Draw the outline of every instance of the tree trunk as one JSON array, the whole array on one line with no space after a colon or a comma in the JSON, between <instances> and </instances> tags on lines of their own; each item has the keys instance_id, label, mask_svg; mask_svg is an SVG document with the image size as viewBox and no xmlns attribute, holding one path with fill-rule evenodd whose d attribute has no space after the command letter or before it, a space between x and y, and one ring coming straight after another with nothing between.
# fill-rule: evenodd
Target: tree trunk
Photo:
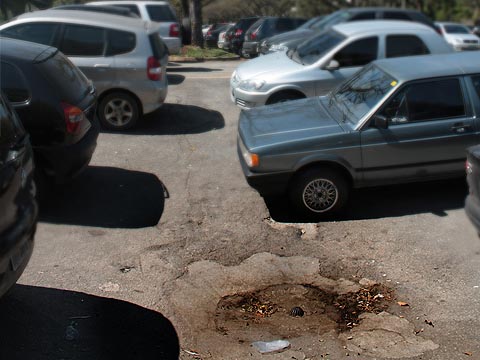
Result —
<instances>
[{"instance_id":1,"label":"tree trunk","mask_svg":"<svg viewBox=\"0 0 480 360\"><path fill-rule=\"evenodd\" d=\"M202 15L201 0L190 0L190 10L189 10L191 22L192 40L192 45L199 46L203 48L202 22Z\"/></svg>"}]
</instances>

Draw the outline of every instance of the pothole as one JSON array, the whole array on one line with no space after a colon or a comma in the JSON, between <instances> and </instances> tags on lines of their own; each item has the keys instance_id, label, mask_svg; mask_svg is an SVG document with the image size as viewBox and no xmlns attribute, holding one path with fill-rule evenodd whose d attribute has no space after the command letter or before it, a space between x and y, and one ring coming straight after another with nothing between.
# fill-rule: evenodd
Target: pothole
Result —
<instances>
[{"instance_id":1,"label":"pothole","mask_svg":"<svg viewBox=\"0 0 480 360\"><path fill-rule=\"evenodd\" d=\"M355 292L340 295L309 285L284 284L271 286L260 290L227 296L221 299L218 303L215 315L215 322L217 331L225 335L230 333L249 332L269 333L281 337L289 338L302 336L307 333L322 334L332 331L345 331L358 325L358 318L363 312L379 313L387 309L393 297L393 291L385 286L376 285L361 289Z\"/></svg>"}]
</instances>

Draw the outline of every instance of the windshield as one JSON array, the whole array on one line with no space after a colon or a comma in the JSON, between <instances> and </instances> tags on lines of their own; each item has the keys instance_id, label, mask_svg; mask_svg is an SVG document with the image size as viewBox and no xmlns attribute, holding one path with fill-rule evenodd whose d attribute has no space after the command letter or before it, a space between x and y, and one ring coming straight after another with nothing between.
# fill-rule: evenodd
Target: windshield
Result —
<instances>
[{"instance_id":1,"label":"windshield","mask_svg":"<svg viewBox=\"0 0 480 360\"><path fill-rule=\"evenodd\" d=\"M347 21L350 17L350 15L348 11L337 11L325 17L320 21L311 26L311 29L316 30L325 30L334 25Z\"/></svg>"},{"instance_id":2,"label":"windshield","mask_svg":"<svg viewBox=\"0 0 480 360\"><path fill-rule=\"evenodd\" d=\"M343 41L346 37L337 32L332 30L328 30L302 43L294 50L289 51L287 54L295 61L305 65L310 65L316 62L324 56L329 51Z\"/></svg>"},{"instance_id":3,"label":"windshield","mask_svg":"<svg viewBox=\"0 0 480 360\"><path fill-rule=\"evenodd\" d=\"M344 121L348 120L357 125L360 120L391 90L397 85L397 81L389 75L374 65L367 65L352 77L330 93L329 107L334 105L342 112Z\"/></svg>"},{"instance_id":4,"label":"windshield","mask_svg":"<svg viewBox=\"0 0 480 360\"><path fill-rule=\"evenodd\" d=\"M459 25L444 25L445 32L449 34L468 34L471 32L466 27Z\"/></svg>"}]
</instances>

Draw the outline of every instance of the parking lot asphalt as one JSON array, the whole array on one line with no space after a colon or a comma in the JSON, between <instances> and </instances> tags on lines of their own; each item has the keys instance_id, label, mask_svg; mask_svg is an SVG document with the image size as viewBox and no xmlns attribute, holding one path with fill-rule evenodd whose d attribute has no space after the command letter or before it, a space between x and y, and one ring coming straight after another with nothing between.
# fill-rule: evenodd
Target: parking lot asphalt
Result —
<instances>
[{"instance_id":1,"label":"parking lot asphalt","mask_svg":"<svg viewBox=\"0 0 480 360\"><path fill-rule=\"evenodd\" d=\"M168 74L170 86L166 104L159 110L147 116L138 128L125 133L101 133L91 166L71 184L59 187L41 204L34 254L18 285L0 304L1 331L0 359L154 359L240 359L261 357L249 344L255 340L273 340L283 333L245 332L227 337L228 329L218 329L213 306L224 296L253 290L255 282L265 287L282 283L308 284L312 277L305 264L314 264L313 272L333 281L371 279L392 289L395 297L387 311L411 326L410 332L428 346L419 346L411 353L402 351L412 346L401 331L384 327L369 337L346 337L338 336L338 329L325 334L313 329L308 336L290 336L291 349L283 353L270 355L275 359L368 358L462 359L480 357L480 241L462 209L467 189L464 179L368 189L355 192L345 215L337 219L313 224L300 222L283 199L263 199L246 183L237 159L236 130L239 110L229 99L229 77L240 61L180 64L169 63Z\"/></svg>"}]
</instances>

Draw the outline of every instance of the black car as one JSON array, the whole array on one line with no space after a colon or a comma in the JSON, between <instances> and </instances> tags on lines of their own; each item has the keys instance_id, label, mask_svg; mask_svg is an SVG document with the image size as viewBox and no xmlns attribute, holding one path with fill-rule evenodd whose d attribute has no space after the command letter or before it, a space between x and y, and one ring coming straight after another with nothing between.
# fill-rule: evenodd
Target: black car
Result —
<instances>
[{"instance_id":1,"label":"black car","mask_svg":"<svg viewBox=\"0 0 480 360\"><path fill-rule=\"evenodd\" d=\"M217 47L219 36L220 33L225 31L232 25L228 24L216 24L212 25L212 26L216 25L214 29L209 29L205 35L204 40L206 48L207 47Z\"/></svg>"},{"instance_id":2,"label":"black car","mask_svg":"<svg viewBox=\"0 0 480 360\"><path fill-rule=\"evenodd\" d=\"M250 27L246 33L241 53L243 57L250 58L258 55L261 42L265 39L272 36L296 29L307 21L299 18L277 17L265 17L258 20Z\"/></svg>"},{"instance_id":3,"label":"black car","mask_svg":"<svg viewBox=\"0 0 480 360\"><path fill-rule=\"evenodd\" d=\"M338 10L316 22L307 28L301 28L268 38L261 46L260 50L262 54L279 51L283 51L294 48L304 41L324 30L342 22L372 20L398 20L419 22L430 27L439 32L432 20L427 16L419 11L408 9L402 9L383 7L362 7L360 8L351 8Z\"/></svg>"},{"instance_id":4,"label":"black car","mask_svg":"<svg viewBox=\"0 0 480 360\"><path fill-rule=\"evenodd\" d=\"M37 218L37 206L35 200L35 188L33 180L33 155L29 140L29 137L13 109L9 105L0 92L0 297L6 293L16 282L24 270L32 254Z\"/></svg>"},{"instance_id":5,"label":"black car","mask_svg":"<svg viewBox=\"0 0 480 360\"><path fill-rule=\"evenodd\" d=\"M25 128L30 135L38 175L58 183L66 182L82 171L88 164L96 147L99 127L94 120L96 105L96 93L92 84L78 68L66 57L55 48L35 43L5 38L0 38L0 70L1 88L17 112Z\"/></svg>"},{"instance_id":6,"label":"black car","mask_svg":"<svg viewBox=\"0 0 480 360\"><path fill-rule=\"evenodd\" d=\"M467 158L466 165L467 181L469 189L469 193L466 199L465 208L466 213L476 229L480 237L480 145L477 145L467 149Z\"/></svg>"},{"instance_id":7,"label":"black car","mask_svg":"<svg viewBox=\"0 0 480 360\"><path fill-rule=\"evenodd\" d=\"M140 18L137 14L133 12L126 8L114 6L91 6L79 4L73 4L69 5L62 5L51 8L57 10L73 10L86 11L104 13L114 15L123 16L127 17Z\"/></svg>"},{"instance_id":8,"label":"black car","mask_svg":"<svg viewBox=\"0 0 480 360\"><path fill-rule=\"evenodd\" d=\"M226 35L226 41L228 42L230 51L237 54L241 55L241 51L245 38L245 34L252 24L259 20L259 17L249 17L247 18L242 18L230 29Z\"/></svg>"}]
</instances>

